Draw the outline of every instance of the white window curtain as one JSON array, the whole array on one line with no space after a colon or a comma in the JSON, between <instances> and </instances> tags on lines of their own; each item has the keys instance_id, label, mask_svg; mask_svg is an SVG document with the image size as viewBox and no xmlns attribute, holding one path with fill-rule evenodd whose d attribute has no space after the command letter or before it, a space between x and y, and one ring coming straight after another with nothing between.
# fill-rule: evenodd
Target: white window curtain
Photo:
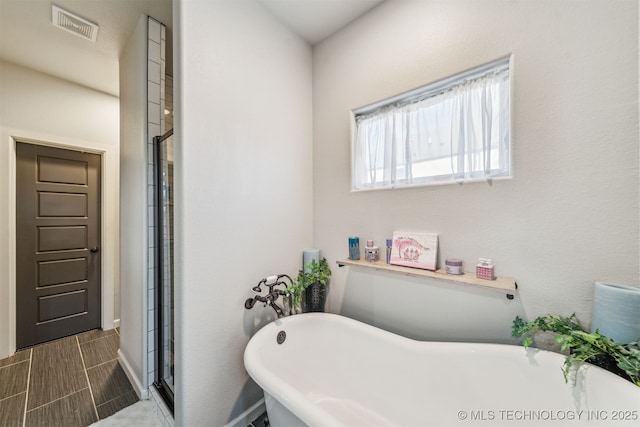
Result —
<instances>
[{"instance_id":1,"label":"white window curtain","mask_svg":"<svg viewBox=\"0 0 640 427\"><path fill-rule=\"evenodd\" d=\"M354 113L355 127L353 146L353 189L357 190L450 182L461 182L474 179L490 180L496 177L510 176L510 81L508 64L502 64L469 79L468 73L463 77L447 83L446 88L439 87L436 94L427 86L421 95L399 100L363 114Z\"/></svg>"}]
</instances>

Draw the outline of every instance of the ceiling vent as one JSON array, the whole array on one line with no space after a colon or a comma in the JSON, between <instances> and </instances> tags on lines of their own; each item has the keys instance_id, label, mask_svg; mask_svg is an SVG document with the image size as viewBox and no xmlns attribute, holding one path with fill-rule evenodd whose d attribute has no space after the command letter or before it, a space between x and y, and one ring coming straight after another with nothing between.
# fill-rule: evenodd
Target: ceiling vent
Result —
<instances>
[{"instance_id":1,"label":"ceiling vent","mask_svg":"<svg viewBox=\"0 0 640 427\"><path fill-rule=\"evenodd\" d=\"M52 21L53 25L76 35L90 41L95 42L97 38L99 28L98 25L91 22L81 17L63 9L55 5L52 5Z\"/></svg>"}]
</instances>

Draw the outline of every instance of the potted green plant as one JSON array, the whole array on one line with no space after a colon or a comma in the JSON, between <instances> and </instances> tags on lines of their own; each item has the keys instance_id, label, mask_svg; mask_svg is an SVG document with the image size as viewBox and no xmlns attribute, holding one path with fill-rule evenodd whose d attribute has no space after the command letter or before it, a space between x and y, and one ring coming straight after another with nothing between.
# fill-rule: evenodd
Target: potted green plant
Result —
<instances>
[{"instance_id":1,"label":"potted green plant","mask_svg":"<svg viewBox=\"0 0 640 427\"><path fill-rule=\"evenodd\" d=\"M574 313L568 317L549 315L539 317L532 321L526 322L518 316L513 320L512 335L517 338L522 338L523 347L529 347L533 342L533 336L540 332L549 332L555 334L555 342L561 345L561 351L568 351L563 367L564 378L567 382L571 376L575 381L575 370L585 361L604 368L632 382L640 387L640 347L638 342L620 343L614 341L598 332L590 333L583 328Z\"/></svg>"},{"instance_id":2,"label":"potted green plant","mask_svg":"<svg viewBox=\"0 0 640 427\"><path fill-rule=\"evenodd\" d=\"M318 262L314 261L304 266L303 270L300 270L298 276L293 280L293 284L289 288L289 293L293 299L293 304L296 311L300 308L302 312L320 312L324 311L327 291L326 289L331 273L328 263L325 257Z\"/></svg>"}]
</instances>

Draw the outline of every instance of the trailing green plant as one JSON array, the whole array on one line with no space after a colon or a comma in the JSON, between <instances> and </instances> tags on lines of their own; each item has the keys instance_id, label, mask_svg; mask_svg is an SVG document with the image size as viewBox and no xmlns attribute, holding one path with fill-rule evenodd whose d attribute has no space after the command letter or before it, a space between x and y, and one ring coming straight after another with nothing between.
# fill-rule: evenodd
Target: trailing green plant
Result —
<instances>
[{"instance_id":1,"label":"trailing green plant","mask_svg":"<svg viewBox=\"0 0 640 427\"><path fill-rule=\"evenodd\" d=\"M563 367L563 373L566 383L571 377L575 382L575 370L585 361L598 364L598 360L602 358L612 358L619 369L624 372L630 381L640 387L640 347L638 342L633 342L626 344L616 342L598 332L590 333L583 328L574 313L568 317L549 315L539 317L532 321L526 322L518 316L513 320L512 335L517 338L522 338L522 343L525 348L532 345L534 335L540 332L548 332L555 333L555 342L560 345L562 351L568 351Z\"/></svg>"},{"instance_id":2,"label":"trailing green plant","mask_svg":"<svg viewBox=\"0 0 640 427\"><path fill-rule=\"evenodd\" d=\"M289 294L293 297L294 306L298 306L300 304L302 295L307 288L315 283L326 286L332 273L327 262L326 258L322 258L318 263L314 260L310 263L305 265L303 269L299 271L298 276L294 279L292 284L288 289Z\"/></svg>"}]
</instances>

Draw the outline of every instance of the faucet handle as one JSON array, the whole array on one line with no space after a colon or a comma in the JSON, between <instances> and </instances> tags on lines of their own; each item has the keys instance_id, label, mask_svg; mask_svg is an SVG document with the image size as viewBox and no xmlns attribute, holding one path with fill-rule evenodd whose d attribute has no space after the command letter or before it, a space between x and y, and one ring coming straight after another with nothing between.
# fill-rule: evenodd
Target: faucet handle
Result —
<instances>
[{"instance_id":1,"label":"faucet handle","mask_svg":"<svg viewBox=\"0 0 640 427\"><path fill-rule=\"evenodd\" d=\"M273 276L269 276L264 279L263 280L267 286L275 284L278 280L279 276L277 275L271 275Z\"/></svg>"}]
</instances>

